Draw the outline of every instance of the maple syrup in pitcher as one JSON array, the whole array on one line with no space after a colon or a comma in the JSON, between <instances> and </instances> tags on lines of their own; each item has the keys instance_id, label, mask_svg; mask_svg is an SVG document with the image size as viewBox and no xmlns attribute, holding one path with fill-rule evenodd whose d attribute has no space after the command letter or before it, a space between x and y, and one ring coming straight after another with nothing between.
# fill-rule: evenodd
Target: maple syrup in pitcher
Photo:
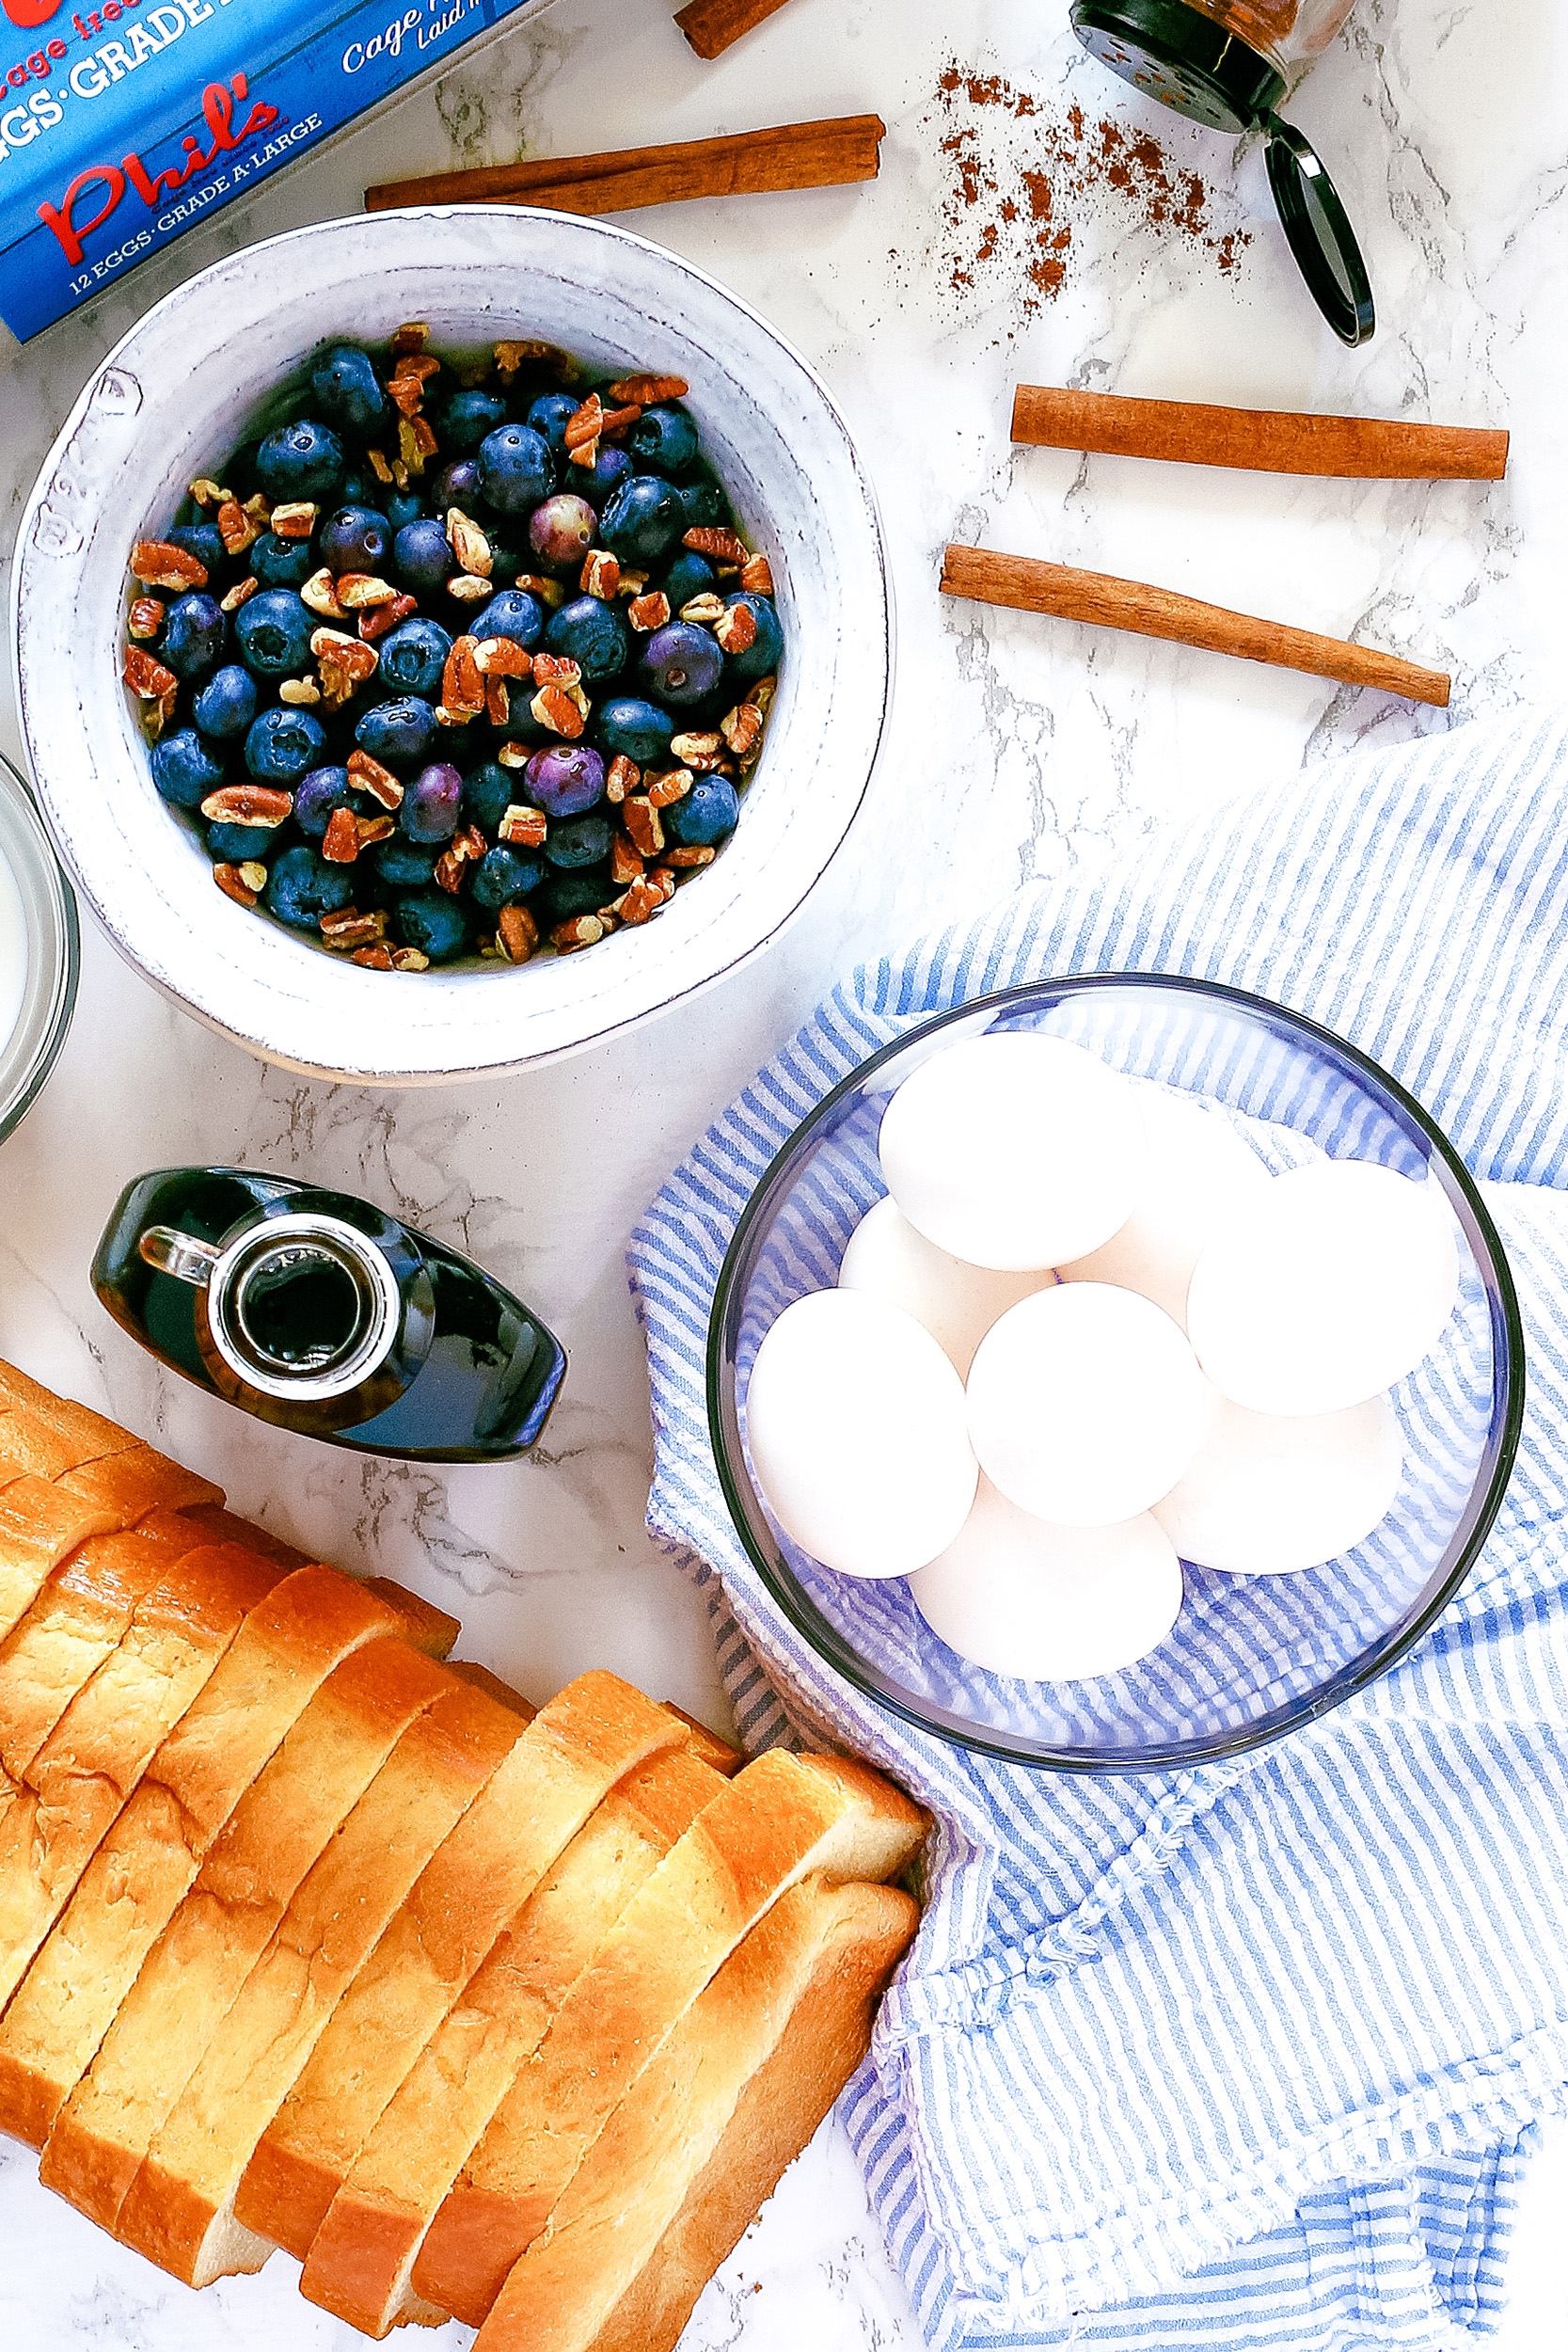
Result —
<instances>
[{"instance_id":1,"label":"maple syrup in pitcher","mask_svg":"<svg viewBox=\"0 0 1568 2352\"><path fill-rule=\"evenodd\" d=\"M417 1459L483 1460L518 1455L537 1441L566 1371L562 1345L526 1305L467 1259L357 1198L245 1169L180 1168L145 1174L123 1192L100 1244L91 1273L101 1299L119 1323L172 1369L261 1419L358 1450Z\"/></svg>"}]
</instances>

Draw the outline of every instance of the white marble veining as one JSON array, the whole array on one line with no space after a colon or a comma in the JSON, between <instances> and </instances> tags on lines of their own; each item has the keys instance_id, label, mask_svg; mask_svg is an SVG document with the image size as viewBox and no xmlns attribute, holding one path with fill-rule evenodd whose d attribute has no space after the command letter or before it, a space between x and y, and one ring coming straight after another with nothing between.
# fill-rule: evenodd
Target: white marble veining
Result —
<instances>
[{"instance_id":1,"label":"white marble veining","mask_svg":"<svg viewBox=\"0 0 1568 2352\"><path fill-rule=\"evenodd\" d=\"M1322 147L1363 234L1383 317L1372 345L1346 354L1303 296L1269 212L1260 156L1140 106L1075 50L1062 0L798 0L711 67L691 56L660 0L562 0L214 220L0 367L1 548L61 418L102 354L152 298L216 256L287 226L356 209L364 184L399 174L876 109L889 125L877 185L641 212L632 225L693 259L766 313L824 373L855 431L883 503L899 614L899 675L888 751L847 846L785 937L703 1001L572 1061L500 1086L383 1097L269 1072L175 1013L88 936L76 1024L52 1085L0 1157L0 1350L222 1478L236 1506L347 1564L401 1573L465 1614L467 1647L540 1697L587 1663L608 1664L722 1723L702 1607L641 1530L650 1455L645 1381L621 1267L626 1230L674 1159L843 967L1013 888L1132 842L1156 822L1366 739L1392 742L1453 723L1440 714L1175 648L943 602L935 584L949 536L1118 570L1453 668L1455 719L1560 691L1568 479L1560 462L1568 223L1560 195L1568 60L1553 0L1364 0L1291 110ZM99 1311L86 1279L92 1246L119 1186L150 1166L230 1158L363 1191L474 1252L539 1306L569 1343L573 1377L539 1455L519 1467L435 1471L361 1461L254 1425L162 1374ZM1018 376L1095 388L1512 426L1511 477L1495 486L1297 484L1010 449L1006 430ZM196 2298L93 2233L37 2187L30 2158L0 2153L0 2344L7 2352L338 2352L359 2339L298 2300L288 2262ZM693 2352L819 2343L836 2352L902 2352L915 2334L840 2133L826 2128L705 2297L688 2340ZM1200 173L1213 227L1250 234L1231 273L1194 238L1153 235L1137 205L1104 190L1070 207L1072 244L1058 296L1027 311L1026 245L1011 224L970 289L950 282L955 162L940 142L972 120L1000 185L1039 163L1039 117L1059 125L1071 101L1157 130L1172 167ZM1532 2175L1509 2351L1568 2344L1568 2294L1550 2218L1568 2185L1568 2142ZM938 79L950 59L1029 94L1040 117L939 108ZM0 747L17 751L8 691L0 701Z\"/></svg>"}]
</instances>

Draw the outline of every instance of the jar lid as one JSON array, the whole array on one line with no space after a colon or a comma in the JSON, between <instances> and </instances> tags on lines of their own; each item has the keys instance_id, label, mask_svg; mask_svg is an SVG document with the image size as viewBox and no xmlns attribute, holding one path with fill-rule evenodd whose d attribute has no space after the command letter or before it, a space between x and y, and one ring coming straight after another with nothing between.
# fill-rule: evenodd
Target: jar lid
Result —
<instances>
[{"instance_id":1,"label":"jar lid","mask_svg":"<svg viewBox=\"0 0 1568 2352\"><path fill-rule=\"evenodd\" d=\"M1305 135L1280 119L1275 110L1286 90L1286 81L1265 56L1184 0L1072 0L1071 24L1081 43L1121 79L1206 127L1232 132L1263 131L1270 186L1291 250L1321 311L1341 340L1353 347L1369 340L1375 329L1375 307L1366 265L1347 214L1320 158Z\"/></svg>"}]
</instances>

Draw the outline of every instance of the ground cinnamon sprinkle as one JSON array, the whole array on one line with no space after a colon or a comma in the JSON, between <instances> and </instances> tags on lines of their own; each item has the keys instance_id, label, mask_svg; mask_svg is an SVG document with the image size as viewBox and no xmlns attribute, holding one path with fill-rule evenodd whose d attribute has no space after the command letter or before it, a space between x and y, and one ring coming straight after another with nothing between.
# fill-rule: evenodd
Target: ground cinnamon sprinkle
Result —
<instances>
[{"instance_id":1,"label":"ground cinnamon sprinkle","mask_svg":"<svg viewBox=\"0 0 1568 2352\"><path fill-rule=\"evenodd\" d=\"M1058 119L1045 115L1037 98L997 74L985 75L952 61L941 75L929 120L944 125L938 148L948 165L949 183L942 202L942 262L950 288L960 294L975 288L979 277L1022 264L1023 314L1029 317L1059 294L1070 261L1075 221L1108 195L1155 235L1177 237L1211 255L1224 273L1236 273L1250 232L1218 228L1205 183L1196 172L1173 164L1154 134L1119 123L1109 116L1093 122L1076 103ZM1031 123L1024 135L1011 131L1014 120Z\"/></svg>"}]
</instances>

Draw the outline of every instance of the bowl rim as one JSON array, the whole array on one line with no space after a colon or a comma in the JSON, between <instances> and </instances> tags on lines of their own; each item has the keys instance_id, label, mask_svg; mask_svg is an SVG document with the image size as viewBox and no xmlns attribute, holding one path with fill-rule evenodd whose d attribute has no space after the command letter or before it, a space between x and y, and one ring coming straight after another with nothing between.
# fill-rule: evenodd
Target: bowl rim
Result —
<instances>
[{"instance_id":1,"label":"bowl rim","mask_svg":"<svg viewBox=\"0 0 1568 2352\"><path fill-rule=\"evenodd\" d=\"M0 835L8 822L32 851L37 863L32 874L12 870L30 927L48 931L55 967L48 979L48 1005L40 1042L22 1082L8 1094L0 1091L0 1144L13 1134L41 1092L62 1051L73 1016L80 978L80 927L72 887L26 782L9 759L0 754L0 802L5 805ZM0 1039L0 1056L8 1041Z\"/></svg>"},{"instance_id":2,"label":"bowl rim","mask_svg":"<svg viewBox=\"0 0 1568 2352\"><path fill-rule=\"evenodd\" d=\"M243 246L175 286L135 322L99 361L61 425L25 502L18 531L8 614L24 746L38 805L58 856L119 954L170 1003L266 1062L333 1082L390 1088L459 1084L511 1074L589 1050L719 983L761 953L795 920L838 854L863 808L886 741L895 660L895 619L886 534L874 485L845 417L818 371L757 309L685 257L610 222L528 206L446 204L318 220ZM273 1034L266 987L246 972L229 969L221 985L203 989L161 952L135 946L104 874L84 869L70 808L55 809L50 773L59 762L59 723L46 710L35 721L36 669L23 611L38 564L34 541L41 525L71 525L72 446L103 392L112 405L127 383L141 405L135 369L149 338L166 334L194 299L248 278L261 258L292 247L294 268L311 279L309 241L383 238L421 224L470 243L486 222L515 239L540 235L532 267L548 272L563 246L592 254L594 269L603 274L607 248L629 248L656 267L669 289L669 317L680 320L682 298L721 308L773 351L812 399L852 496L843 534L857 548L851 570L876 601L857 671L855 776L839 779L820 838L784 870L777 858L748 886L756 914L741 918L735 901L715 904L700 928L637 969L612 963L587 994L557 1007L534 1006L536 1042L496 1034L476 1053L471 1032L455 1013L442 1022L443 1035L462 1048L454 1061L427 1044L420 1058L403 1065L378 1050L373 1028L355 1027L359 1053L333 1062L313 1050L311 1022L290 1015L294 1036ZM466 971L454 977L473 988L498 985L499 975ZM531 256L520 246L511 266L526 278ZM434 275L448 257L434 251L422 258ZM75 578L83 570L80 553L66 558Z\"/></svg>"},{"instance_id":3,"label":"bowl rim","mask_svg":"<svg viewBox=\"0 0 1568 2352\"><path fill-rule=\"evenodd\" d=\"M719 1481L733 1525L772 1599L817 1656L865 1697L945 1744L1028 1769L1098 1775L1180 1771L1236 1758L1317 1722L1387 1673L1431 1629L1467 1579L1497 1518L1513 1472L1523 1420L1526 1386L1524 1328L1514 1281L1496 1226L1461 1156L1415 1097L1362 1050L1309 1017L1260 994L1189 975L1103 971L1048 976L959 1002L891 1041L847 1073L798 1125L774 1155L742 1212L721 1265L709 1319L705 1374L708 1431ZM848 1643L797 1581L774 1544L744 1466L736 1400L735 1364L742 1295L752 1248L833 1108L890 1060L955 1024L1039 1002L1042 996L1153 987L1217 1001L1284 1025L1352 1065L1370 1090L1450 1177L1474 1230L1465 1234L1487 1279L1491 1325L1494 1427L1501 1392L1502 1424L1492 1470L1478 1505L1473 1487L1465 1511L1471 1520L1451 1566L1423 1606L1330 1678L1310 1699L1277 1708L1256 1722L1209 1738L1092 1752L1008 1739L944 1709L919 1708Z\"/></svg>"}]
</instances>

